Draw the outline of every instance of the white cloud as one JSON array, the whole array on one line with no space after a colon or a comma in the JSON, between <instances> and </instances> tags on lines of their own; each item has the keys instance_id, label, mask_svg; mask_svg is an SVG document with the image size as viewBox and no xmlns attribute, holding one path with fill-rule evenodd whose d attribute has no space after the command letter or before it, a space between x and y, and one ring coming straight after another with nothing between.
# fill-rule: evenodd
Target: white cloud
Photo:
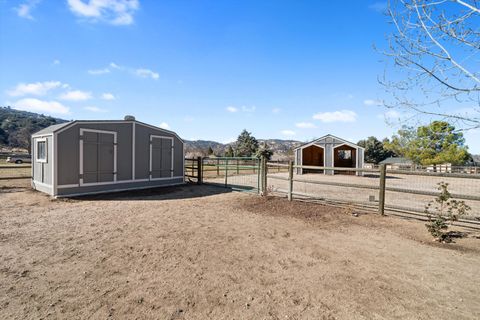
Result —
<instances>
[{"instance_id":1,"label":"white cloud","mask_svg":"<svg viewBox=\"0 0 480 320\"><path fill-rule=\"evenodd\" d=\"M61 63L60 60L56 59L52 62L54 66L55 65L59 65Z\"/></svg>"},{"instance_id":2,"label":"white cloud","mask_svg":"<svg viewBox=\"0 0 480 320\"><path fill-rule=\"evenodd\" d=\"M316 127L313 123L307 122L298 122L300 123L296 123L295 126L299 128L306 129L312 128L316 128Z\"/></svg>"},{"instance_id":3,"label":"white cloud","mask_svg":"<svg viewBox=\"0 0 480 320\"><path fill-rule=\"evenodd\" d=\"M88 73L92 75L100 75L110 73L110 70L108 68L104 68L102 69L96 69L88 70Z\"/></svg>"},{"instance_id":4,"label":"white cloud","mask_svg":"<svg viewBox=\"0 0 480 320\"><path fill-rule=\"evenodd\" d=\"M169 130L170 128L169 124L165 122L161 122L159 125L159 127L164 129Z\"/></svg>"},{"instance_id":5,"label":"white cloud","mask_svg":"<svg viewBox=\"0 0 480 320\"><path fill-rule=\"evenodd\" d=\"M281 109L279 108L273 108L272 111L273 114L277 114L280 113Z\"/></svg>"},{"instance_id":6,"label":"white cloud","mask_svg":"<svg viewBox=\"0 0 480 320\"><path fill-rule=\"evenodd\" d=\"M99 113L104 113L108 111L104 109L103 109L93 106L86 106L88 107L84 107L84 109L89 111Z\"/></svg>"},{"instance_id":7,"label":"white cloud","mask_svg":"<svg viewBox=\"0 0 480 320\"><path fill-rule=\"evenodd\" d=\"M326 123L337 122L355 122L356 120L357 115L354 111L348 110L339 110L341 111L326 112L322 112L318 113L313 116L313 119L319 120Z\"/></svg>"},{"instance_id":8,"label":"white cloud","mask_svg":"<svg viewBox=\"0 0 480 320\"><path fill-rule=\"evenodd\" d=\"M126 72L139 77L144 78L150 78L154 80L159 79L159 73L156 72L147 68L133 68L126 66L119 65L113 62L111 62L107 67L103 68L95 69L91 69L86 72L92 75L100 75L110 73L116 70Z\"/></svg>"},{"instance_id":9,"label":"white cloud","mask_svg":"<svg viewBox=\"0 0 480 320\"><path fill-rule=\"evenodd\" d=\"M113 25L129 25L134 22L133 15L139 8L139 0L87 0L86 2L82 0L68 0L69 9L76 15L90 22L104 21Z\"/></svg>"},{"instance_id":10,"label":"white cloud","mask_svg":"<svg viewBox=\"0 0 480 320\"><path fill-rule=\"evenodd\" d=\"M117 69L122 69L122 67L118 65L113 62L112 62L108 65L112 68Z\"/></svg>"},{"instance_id":11,"label":"white cloud","mask_svg":"<svg viewBox=\"0 0 480 320\"><path fill-rule=\"evenodd\" d=\"M104 93L101 95L101 99L106 100L114 100L116 99L114 95L111 93Z\"/></svg>"},{"instance_id":12,"label":"white cloud","mask_svg":"<svg viewBox=\"0 0 480 320\"><path fill-rule=\"evenodd\" d=\"M21 4L16 8L15 9L17 12L18 16L24 18L32 20L34 20L33 16L31 15L31 11L35 8L40 1L41 0L27 0Z\"/></svg>"},{"instance_id":13,"label":"white cloud","mask_svg":"<svg viewBox=\"0 0 480 320\"><path fill-rule=\"evenodd\" d=\"M27 99L22 99L18 101L14 104L14 109L35 112L39 112L51 114L69 114L69 108L56 101L46 101L33 98L25 98Z\"/></svg>"},{"instance_id":14,"label":"white cloud","mask_svg":"<svg viewBox=\"0 0 480 320\"><path fill-rule=\"evenodd\" d=\"M91 99L91 93L89 92L78 90L71 90L73 91L69 91L59 96L59 99L73 101L83 101Z\"/></svg>"},{"instance_id":15,"label":"white cloud","mask_svg":"<svg viewBox=\"0 0 480 320\"><path fill-rule=\"evenodd\" d=\"M256 108L256 106L252 106L248 107L246 106L242 106L241 108L242 112L245 112L250 113L255 112Z\"/></svg>"},{"instance_id":16,"label":"white cloud","mask_svg":"<svg viewBox=\"0 0 480 320\"><path fill-rule=\"evenodd\" d=\"M138 68L140 69L137 69L133 72L138 76L144 78L149 78L149 77L155 80L156 80L159 78L159 74L151 70L142 68Z\"/></svg>"},{"instance_id":17,"label":"white cloud","mask_svg":"<svg viewBox=\"0 0 480 320\"><path fill-rule=\"evenodd\" d=\"M382 105L382 101L378 100L371 99L367 99L363 101L364 105L369 106L380 106Z\"/></svg>"},{"instance_id":18,"label":"white cloud","mask_svg":"<svg viewBox=\"0 0 480 320\"><path fill-rule=\"evenodd\" d=\"M248 113L252 113L255 112L256 108L256 106L249 106L251 107L245 106L237 107L233 106L229 106L225 109L229 112L234 113L241 111L242 112Z\"/></svg>"},{"instance_id":19,"label":"white cloud","mask_svg":"<svg viewBox=\"0 0 480 320\"><path fill-rule=\"evenodd\" d=\"M295 131L289 130L282 130L281 133L282 135L287 136L294 136L296 134Z\"/></svg>"},{"instance_id":20,"label":"white cloud","mask_svg":"<svg viewBox=\"0 0 480 320\"><path fill-rule=\"evenodd\" d=\"M45 82L39 82L26 84L24 83L19 83L14 89L7 92L8 95L13 96L38 95L37 96L45 95L51 90L62 87L65 88L69 86L58 81L47 81Z\"/></svg>"}]
</instances>

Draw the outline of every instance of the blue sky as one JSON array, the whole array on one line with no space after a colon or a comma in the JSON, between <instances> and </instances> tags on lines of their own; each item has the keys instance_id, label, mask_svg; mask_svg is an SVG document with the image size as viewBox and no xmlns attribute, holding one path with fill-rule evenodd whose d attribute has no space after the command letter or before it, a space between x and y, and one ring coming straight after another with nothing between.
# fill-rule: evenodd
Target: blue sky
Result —
<instances>
[{"instance_id":1,"label":"blue sky","mask_svg":"<svg viewBox=\"0 0 480 320\"><path fill-rule=\"evenodd\" d=\"M390 136L399 128L395 124L399 115L378 105L384 94L376 78L384 72L383 57L372 48L373 44L385 46L385 36L389 31L386 17L380 13L386 3L371 1L197 1L87 0L49 1L44 0L18 1L0 0L0 104L68 119L122 119L125 114L134 115L138 120L176 130L184 139L204 139L225 142L233 140L244 127L258 138L274 138L306 140L330 133L355 141L373 135L379 138ZM465 134L471 152L480 153L480 135L478 131Z\"/></svg>"}]
</instances>

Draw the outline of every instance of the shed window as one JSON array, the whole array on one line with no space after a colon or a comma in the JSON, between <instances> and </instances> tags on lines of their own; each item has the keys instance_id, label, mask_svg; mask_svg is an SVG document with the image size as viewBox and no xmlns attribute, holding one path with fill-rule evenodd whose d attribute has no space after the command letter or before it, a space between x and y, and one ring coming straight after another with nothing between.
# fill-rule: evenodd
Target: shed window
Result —
<instances>
[{"instance_id":1,"label":"shed window","mask_svg":"<svg viewBox=\"0 0 480 320\"><path fill-rule=\"evenodd\" d=\"M351 150L339 150L338 153L339 159L344 160L348 160L352 159L352 154Z\"/></svg>"},{"instance_id":2,"label":"shed window","mask_svg":"<svg viewBox=\"0 0 480 320\"><path fill-rule=\"evenodd\" d=\"M46 140L40 140L38 141L37 142L37 162L46 162L47 160L47 151Z\"/></svg>"}]
</instances>

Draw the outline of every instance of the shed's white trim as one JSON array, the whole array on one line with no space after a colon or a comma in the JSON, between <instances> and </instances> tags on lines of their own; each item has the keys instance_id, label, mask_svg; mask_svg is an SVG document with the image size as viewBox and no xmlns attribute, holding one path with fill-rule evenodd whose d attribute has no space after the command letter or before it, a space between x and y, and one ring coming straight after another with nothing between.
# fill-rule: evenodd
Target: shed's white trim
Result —
<instances>
[{"instance_id":1,"label":"shed's white trim","mask_svg":"<svg viewBox=\"0 0 480 320\"><path fill-rule=\"evenodd\" d=\"M71 188L84 187L102 185L111 185L116 184L145 182L149 181L166 180L173 180L183 178L183 176L173 176L175 177L154 178L150 180L150 179L127 180L118 180L114 182L107 182L89 183L85 183L81 185L77 184L73 184L61 185L58 186L59 189Z\"/></svg>"},{"instance_id":2,"label":"shed's white trim","mask_svg":"<svg viewBox=\"0 0 480 320\"><path fill-rule=\"evenodd\" d=\"M34 135L30 136L33 138L40 138L44 137L51 136L54 134L52 133L47 133L49 134Z\"/></svg>"}]
</instances>

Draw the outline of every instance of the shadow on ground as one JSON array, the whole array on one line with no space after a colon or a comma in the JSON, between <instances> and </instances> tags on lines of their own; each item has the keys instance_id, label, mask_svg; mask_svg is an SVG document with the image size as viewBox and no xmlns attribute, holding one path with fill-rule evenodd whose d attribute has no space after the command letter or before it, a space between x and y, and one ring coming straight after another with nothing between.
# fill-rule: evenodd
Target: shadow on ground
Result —
<instances>
[{"instance_id":1,"label":"shadow on ground","mask_svg":"<svg viewBox=\"0 0 480 320\"><path fill-rule=\"evenodd\" d=\"M64 200L91 201L112 201L110 200L119 201L126 200L130 201L135 200L162 200L185 199L204 197L220 194L229 193L233 191L232 189L218 186L189 184L171 187L162 187L137 190L131 190L119 192L98 194L73 197L67 197L59 199L60 201Z\"/></svg>"}]
</instances>

